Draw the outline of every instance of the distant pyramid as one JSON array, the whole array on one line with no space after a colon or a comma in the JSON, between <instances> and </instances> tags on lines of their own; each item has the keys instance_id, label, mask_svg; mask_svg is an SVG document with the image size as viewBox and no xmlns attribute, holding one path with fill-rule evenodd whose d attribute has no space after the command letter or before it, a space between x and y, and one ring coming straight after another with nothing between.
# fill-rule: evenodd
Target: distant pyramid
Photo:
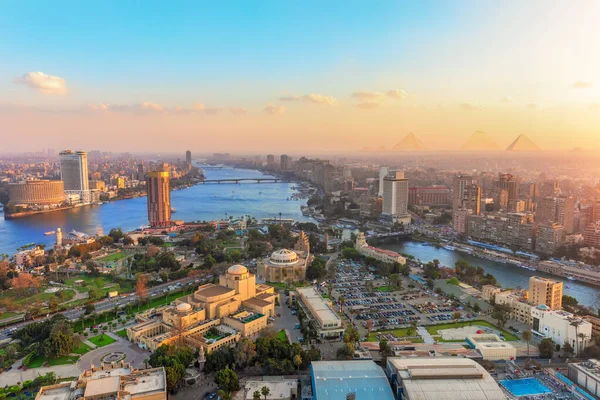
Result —
<instances>
[{"instance_id":1,"label":"distant pyramid","mask_svg":"<svg viewBox=\"0 0 600 400\"><path fill-rule=\"evenodd\" d=\"M391 150L398 151L421 151L426 150L426 147L412 132L407 135L399 142Z\"/></svg>"},{"instance_id":2,"label":"distant pyramid","mask_svg":"<svg viewBox=\"0 0 600 400\"><path fill-rule=\"evenodd\" d=\"M463 145L461 148L462 151L486 151L499 150L499 148L492 138L490 138L485 132L479 131L475 131Z\"/></svg>"},{"instance_id":3,"label":"distant pyramid","mask_svg":"<svg viewBox=\"0 0 600 400\"><path fill-rule=\"evenodd\" d=\"M574 148L570 151L575 152L579 153L584 151L581 147L578 147Z\"/></svg>"},{"instance_id":4,"label":"distant pyramid","mask_svg":"<svg viewBox=\"0 0 600 400\"><path fill-rule=\"evenodd\" d=\"M526 135L521 134L507 147L506 151L520 151L525 152L540 151L541 149L532 141Z\"/></svg>"}]
</instances>

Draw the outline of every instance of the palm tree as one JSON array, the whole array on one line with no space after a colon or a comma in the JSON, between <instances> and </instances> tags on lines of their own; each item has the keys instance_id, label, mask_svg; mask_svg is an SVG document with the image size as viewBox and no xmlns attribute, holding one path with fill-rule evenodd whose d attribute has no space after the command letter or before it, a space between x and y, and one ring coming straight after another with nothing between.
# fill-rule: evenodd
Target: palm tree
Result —
<instances>
[{"instance_id":1,"label":"palm tree","mask_svg":"<svg viewBox=\"0 0 600 400\"><path fill-rule=\"evenodd\" d=\"M261 393L257 390L253 392L253 400L261 400Z\"/></svg>"},{"instance_id":2,"label":"palm tree","mask_svg":"<svg viewBox=\"0 0 600 400\"><path fill-rule=\"evenodd\" d=\"M342 296L340 296L338 300L339 300L340 304L340 309L343 314L343 307L345 303L345 298Z\"/></svg>"},{"instance_id":3,"label":"palm tree","mask_svg":"<svg viewBox=\"0 0 600 400\"><path fill-rule=\"evenodd\" d=\"M571 321L570 325L575 327L576 333L576 339L578 336L579 338L579 334L578 330L579 326L582 322L581 320L574 320L572 321ZM575 341L576 348L575 346L575 355L579 356L579 344L577 340L577 338Z\"/></svg>"},{"instance_id":4,"label":"palm tree","mask_svg":"<svg viewBox=\"0 0 600 400\"><path fill-rule=\"evenodd\" d=\"M297 367L298 374L299 374L299 370L300 366L302 363L302 358L300 354L296 354L294 357L294 363Z\"/></svg>"},{"instance_id":5,"label":"palm tree","mask_svg":"<svg viewBox=\"0 0 600 400\"><path fill-rule=\"evenodd\" d=\"M270 390L267 386L263 386L260 391L261 391L261 393L264 397L265 400L266 400L268 395L270 394Z\"/></svg>"},{"instance_id":6,"label":"palm tree","mask_svg":"<svg viewBox=\"0 0 600 400\"><path fill-rule=\"evenodd\" d=\"M522 339L526 341L527 345L527 354L528 358L530 356L529 349L530 341L532 337L532 332L528 330L527 330L522 333Z\"/></svg>"}]
</instances>

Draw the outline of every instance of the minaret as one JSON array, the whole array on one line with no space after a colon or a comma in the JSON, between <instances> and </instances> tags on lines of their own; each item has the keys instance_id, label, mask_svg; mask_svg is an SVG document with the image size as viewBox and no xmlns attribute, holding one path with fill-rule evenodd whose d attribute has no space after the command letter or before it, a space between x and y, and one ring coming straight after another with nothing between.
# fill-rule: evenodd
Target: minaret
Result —
<instances>
[{"instance_id":1,"label":"minaret","mask_svg":"<svg viewBox=\"0 0 600 400\"><path fill-rule=\"evenodd\" d=\"M203 346L200 346L198 362L199 364L199 371L202 372L206 361L205 355L204 348Z\"/></svg>"},{"instance_id":2,"label":"minaret","mask_svg":"<svg viewBox=\"0 0 600 400\"><path fill-rule=\"evenodd\" d=\"M60 228L57 228L56 235L56 242L55 247L58 249L62 248L62 243L63 239L62 232Z\"/></svg>"}]
</instances>

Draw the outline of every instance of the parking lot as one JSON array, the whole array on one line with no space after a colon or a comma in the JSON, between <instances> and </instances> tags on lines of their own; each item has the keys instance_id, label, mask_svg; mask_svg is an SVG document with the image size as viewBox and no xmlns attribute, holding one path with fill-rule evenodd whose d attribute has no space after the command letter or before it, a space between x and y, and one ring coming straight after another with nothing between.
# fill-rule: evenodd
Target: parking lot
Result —
<instances>
[{"instance_id":1,"label":"parking lot","mask_svg":"<svg viewBox=\"0 0 600 400\"><path fill-rule=\"evenodd\" d=\"M453 321L455 312L460 312L462 321L476 319L476 314L454 306L452 301L441 297L407 277L402 277L402 282L400 290L394 291L386 280L374 275L363 266L355 262L340 261L337 274L329 283L332 287L332 296L338 306L342 306L340 299L343 298L343 311L347 318L352 321L362 334L366 334L368 321L372 321L372 330L384 330L437 324L442 322ZM327 286L321 286L321 291L327 294Z\"/></svg>"}]
</instances>

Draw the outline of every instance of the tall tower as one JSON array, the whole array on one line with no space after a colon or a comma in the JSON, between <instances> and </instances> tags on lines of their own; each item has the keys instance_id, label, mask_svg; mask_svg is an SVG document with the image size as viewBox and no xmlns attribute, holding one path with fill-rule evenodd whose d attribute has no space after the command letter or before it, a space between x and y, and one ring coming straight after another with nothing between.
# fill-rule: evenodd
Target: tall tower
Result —
<instances>
[{"instance_id":1,"label":"tall tower","mask_svg":"<svg viewBox=\"0 0 600 400\"><path fill-rule=\"evenodd\" d=\"M60 228L57 228L56 235L56 239L55 248L59 249L62 248L62 244L63 238L62 232Z\"/></svg>"},{"instance_id":2,"label":"tall tower","mask_svg":"<svg viewBox=\"0 0 600 400\"><path fill-rule=\"evenodd\" d=\"M192 151L188 150L186 152L186 163L191 165L192 163L192 157L191 152Z\"/></svg>"},{"instance_id":3,"label":"tall tower","mask_svg":"<svg viewBox=\"0 0 600 400\"><path fill-rule=\"evenodd\" d=\"M402 223L406 225L409 224L411 219L408 213L408 180L404 176L404 172L400 171L396 171L396 172L385 177L383 181L383 208L382 213L386 219L390 219L394 222Z\"/></svg>"},{"instance_id":4,"label":"tall tower","mask_svg":"<svg viewBox=\"0 0 600 400\"><path fill-rule=\"evenodd\" d=\"M64 183L64 187L65 191L82 191L89 190L88 163L87 152L83 151L74 152L70 150L66 150L61 152L59 156L61 172L61 179Z\"/></svg>"},{"instance_id":5,"label":"tall tower","mask_svg":"<svg viewBox=\"0 0 600 400\"><path fill-rule=\"evenodd\" d=\"M170 189L170 183L169 172L165 171L149 171L147 175L147 199L148 219L151 227L166 227L170 226L171 212Z\"/></svg>"},{"instance_id":6,"label":"tall tower","mask_svg":"<svg viewBox=\"0 0 600 400\"><path fill-rule=\"evenodd\" d=\"M378 191L379 196L382 196L383 194L384 178L388 175L389 171L389 167L385 166L381 166L379 172L379 193Z\"/></svg>"},{"instance_id":7,"label":"tall tower","mask_svg":"<svg viewBox=\"0 0 600 400\"><path fill-rule=\"evenodd\" d=\"M453 180L453 199L452 203L453 207L453 215L459 208L463 207L463 202L465 195L465 190L468 186L476 183L476 180L472 176L456 175Z\"/></svg>"}]
</instances>

